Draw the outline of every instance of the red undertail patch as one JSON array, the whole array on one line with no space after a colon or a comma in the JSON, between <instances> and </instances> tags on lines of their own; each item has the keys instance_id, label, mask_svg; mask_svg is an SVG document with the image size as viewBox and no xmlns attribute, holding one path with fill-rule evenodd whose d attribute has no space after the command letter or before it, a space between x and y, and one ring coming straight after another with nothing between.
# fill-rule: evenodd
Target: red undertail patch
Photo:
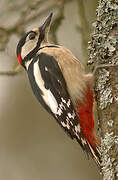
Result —
<instances>
[{"instance_id":1,"label":"red undertail patch","mask_svg":"<svg viewBox=\"0 0 118 180\"><path fill-rule=\"evenodd\" d=\"M80 122L81 129L84 135L88 141L92 146L94 148L96 148L96 145L100 144L99 143L99 142L96 135L95 130L94 114L93 112L94 98L93 90L91 90L91 89L88 85L88 91L86 95L86 99L83 105L79 106L81 105L78 105L79 123Z\"/></svg>"}]
</instances>

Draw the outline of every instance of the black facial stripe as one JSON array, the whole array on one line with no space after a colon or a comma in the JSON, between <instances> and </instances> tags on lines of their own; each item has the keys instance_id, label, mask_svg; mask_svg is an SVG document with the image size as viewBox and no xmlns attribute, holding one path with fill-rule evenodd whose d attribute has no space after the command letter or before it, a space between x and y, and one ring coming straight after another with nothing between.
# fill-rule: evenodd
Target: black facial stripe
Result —
<instances>
[{"instance_id":1,"label":"black facial stripe","mask_svg":"<svg viewBox=\"0 0 118 180\"><path fill-rule=\"evenodd\" d=\"M20 40L17 46L17 52L16 50L17 57L18 55L21 51L22 48L26 41L27 36L32 32L34 31L30 31L26 33L25 33Z\"/></svg>"},{"instance_id":2,"label":"black facial stripe","mask_svg":"<svg viewBox=\"0 0 118 180\"><path fill-rule=\"evenodd\" d=\"M45 46L40 48L41 43L44 39L44 35L45 36L43 32L42 31L40 35L39 36L39 37L36 47L30 52L29 53L28 55L27 53L27 57L26 55L22 61L22 65L25 66L25 62L26 62L32 58L32 56L33 58L35 54L41 49L42 49L46 47L51 48L55 47L53 48L58 48L58 46L54 45ZM19 52L20 54L22 49L22 48L26 41L27 36L31 33L34 33L34 31L30 31L28 32L22 37L17 46L17 53L16 51L18 57Z\"/></svg>"},{"instance_id":3,"label":"black facial stripe","mask_svg":"<svg viewBox=\"0 0 118 180\"><path fill-rule=\"evenodd\" d=\"M40 46L40 45L42 41L39 36L39 40L36 47L22 60L25 62L29 61L33 56L34 58L34 56L40 49L47 48L60 48L58 46L54 45L49 45L41 47Z\"/></svg>"},{"instance_id":4,"label":"black facial stripe","mask_svg":"<svg viewBox=\"0 0 118 180\"><path fill-rule=\"evenodd\" d=\"M45 48L59 48L59 46L55 45L46 45L48 46L44 46L39 49L39 50Z\"/></svg>"},{"instance_id":5,"label":"black facial stripe","mask_svg":"<svg viewBox=\"0 0 118 180\"><path fill-rule=\"evenodd\" d=\"M29 60L33 57L34 57L35 53L36 54L40 47L41 42L44 40L44 34L40 34L39 37L36 47L26 56L25 57L23 60L23 62L25 62Z\"/></svg>"}]
</instances>

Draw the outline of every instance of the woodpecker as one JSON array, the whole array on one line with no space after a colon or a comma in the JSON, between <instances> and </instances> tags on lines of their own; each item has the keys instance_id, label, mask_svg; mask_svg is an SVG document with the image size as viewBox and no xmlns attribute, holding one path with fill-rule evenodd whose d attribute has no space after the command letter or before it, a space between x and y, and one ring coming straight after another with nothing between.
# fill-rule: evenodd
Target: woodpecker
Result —
<instances>
[{"instance_id":1,"label":"woodpecker","mask_svg":"<svg viewBox=\"0 0 118 180\"><path fill-rule=\"evenodd\" d=\"M62 128L72 139L76 139L84 151L93 158L100 168L100 162L99 141L97 137L95 132L93 110L94 99L93 90L92 83L93 85L93 74L85 74L84 68L78 59L67 49L61 46L48 43L48 34L50 27L52 17L53 13L50 13L43 24L38 28L32 30L26 33L20 40L17 46L17 57L19 62L24 68L27 72L30 84L34 94L43 107L55 118L57 122Z\"/></svg>"}]
</instances>

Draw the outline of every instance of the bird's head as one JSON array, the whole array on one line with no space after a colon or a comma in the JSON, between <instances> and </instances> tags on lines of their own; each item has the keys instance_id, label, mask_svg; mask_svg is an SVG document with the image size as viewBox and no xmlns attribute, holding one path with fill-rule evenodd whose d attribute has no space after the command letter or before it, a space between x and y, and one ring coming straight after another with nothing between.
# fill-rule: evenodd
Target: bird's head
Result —
<instances>
[{"instance_id":1,"label":"bird's head","mask_svg":"<svg viewBox=\"0 0 118 180\"><path fill-rule=\"evenodd\" d=\"M24 35L20 40L17 46L17 52L16 50L18 60L21 65L25 68L25 63L31 59L37 52L41 46L45 45L48 41L48 33L50 26L51 20L53 13L50 13L50 14L42 25L38 28L32 30L24 34Z\"/></svg>"}]
</instances>

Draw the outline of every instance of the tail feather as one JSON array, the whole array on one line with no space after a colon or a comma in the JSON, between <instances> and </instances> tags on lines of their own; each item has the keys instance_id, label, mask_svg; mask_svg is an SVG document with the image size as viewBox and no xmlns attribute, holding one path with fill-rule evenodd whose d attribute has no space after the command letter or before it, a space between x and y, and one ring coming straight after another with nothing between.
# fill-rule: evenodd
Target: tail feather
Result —
<instances>
[{"instance_id":1,"label":"tail feather","mask_svg":"<svg viewBox=\"0 0 118 180\"><path fill-rule=\"evenodd\" d=\"M79 125L80 123L81 130L87 142L88 148L88 152L94 160L98 167L100 168L101 161L100 160L101 155L98 146L99 148L100 143L99 140L96 135L95 129L95 125L93 109L94 103L94 94L92 89L90 85L91 84L87 84L87 90L86 95L83 104L79 104L79 102L78 100L77 108L79 120Z\"/></svg>"},{"instance_id":2,"label":"tail feather","mask_svg":"<svg viewBox=\"0 0 118 180\"><path fill-rule=\"evenodd\" d=\"M89 152L93 160L94 160L97 165L100 170L101 168L101 158L100 160L101 154L98 147L94 148L89 144L89 141L88 144L90 151Z\"/></svg>"}]
</instances>

